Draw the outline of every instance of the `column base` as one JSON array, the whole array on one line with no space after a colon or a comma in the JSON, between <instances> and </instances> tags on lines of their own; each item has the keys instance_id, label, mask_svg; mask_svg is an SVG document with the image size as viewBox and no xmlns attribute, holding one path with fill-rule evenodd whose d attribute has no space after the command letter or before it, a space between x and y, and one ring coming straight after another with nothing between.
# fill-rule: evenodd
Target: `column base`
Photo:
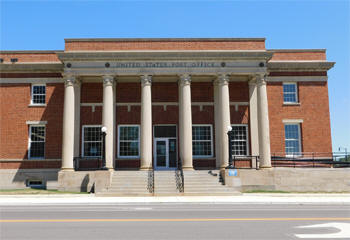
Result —
<instances>
[{"instance_id":1,"label":"column base","mask_svg":"<svg viewBox=\"0 0 350 240\"><path fill-rule=\"evenodd\" d=\"M193 171L196 170L192 167L183 167L181 168L185 171Z\"/></svg>"},{"instance_id":2,"label":"column base","mask_svg":"<svg viewBox=\"0 0 350 240\"><path fill-rule=\"evenodd\" d=\"M272 168L272 166L259 166L259 169L268 169Z\"/></svg>"},{"instance_id":3,"label":"column base","mask_svg":"<svg viewBox=\"0 0 350 240\"><path fill-rule=\"evenodd\" d=\"M153 169L152 167L140 167L139 170L142 171L149 171Z\"/></svg>"},{"instance_id":4,"label":"column base","mask_svg":"<svg viewBox=\"0 0 350 240\"><path fill-rule=\"evenodd\" d=\"M60 172L61 171L68 172L74 172L75 171L74 168L61 168Z\"/></svg>"}]
</instances>

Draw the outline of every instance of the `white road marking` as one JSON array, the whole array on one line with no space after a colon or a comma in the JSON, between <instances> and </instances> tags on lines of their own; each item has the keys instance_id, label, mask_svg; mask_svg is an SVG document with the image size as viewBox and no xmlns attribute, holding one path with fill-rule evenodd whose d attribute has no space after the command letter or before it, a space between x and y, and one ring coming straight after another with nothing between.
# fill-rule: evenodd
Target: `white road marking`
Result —
<instances>
[{"instance_id":1,"label":"white road marking","mask_svg":"<svg viewBox=\"0 0 350 240\"><path fill-rule=\"evenodd\" d=\"M299 228L335 228L339 230L338 232L334 233L312 234L295 234L296 237L301 238L305 238L324 239L334 239L339 238L346 239L350 239L350 223L332 222L330 223L318 224L314 225L302 226L296 227Z\"/></svg>"}]
</instances>

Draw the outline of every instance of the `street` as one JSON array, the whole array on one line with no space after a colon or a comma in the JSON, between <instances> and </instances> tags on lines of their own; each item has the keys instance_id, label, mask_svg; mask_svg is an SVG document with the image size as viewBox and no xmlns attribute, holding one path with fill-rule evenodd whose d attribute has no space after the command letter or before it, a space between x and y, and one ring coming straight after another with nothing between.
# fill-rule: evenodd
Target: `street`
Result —
<instances>
[{"instance_id":1,"label":"street","mask_svg":"<svg viewBox=\"0 0 350 240\"><path fill-rule=\"evenodd\" d=\"M310 204L296 204L292 205L284 204L275 205L265 204L231 204L185 203L167 203L119 204L94 204L60 205L0 206L0 240L15 239L37 240L46 239L164 239L280 239L320 239L327 234L338 233L337 237L322 239L350 239L346 232L350 223L350 205ZM324 224L320 226L306 228L298 228L307 225ZM312 238L308 234L319 234L316 238Z\"/></svg>"}]
</instances>

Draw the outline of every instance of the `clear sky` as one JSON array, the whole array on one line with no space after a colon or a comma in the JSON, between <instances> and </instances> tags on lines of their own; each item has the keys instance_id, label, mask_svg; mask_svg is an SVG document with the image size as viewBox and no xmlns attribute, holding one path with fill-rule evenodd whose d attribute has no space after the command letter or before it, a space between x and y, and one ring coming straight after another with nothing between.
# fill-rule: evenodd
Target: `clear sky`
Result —
<instances>
[{"instance_id":1,"label":"clear sky","mask_svg":"<svg viewBox=\"0 0 350 240\"><path fill-rule=\"evenodd\" d=\"M64 38L112 38L137 37L266 37L266 47L271 49L280 48L327 48L327 60L336 62L335 67L329 71L329 85L330 107L333 151L338 151L339 146L346 147L350 152L350 6L349 1L327 0L311 1L299 0L271 1L218 1L214 0L202 1L135 1L81 0L77 1L27 0L0 0L0 50L64 50Z\"/></svg>"}]
</instances>

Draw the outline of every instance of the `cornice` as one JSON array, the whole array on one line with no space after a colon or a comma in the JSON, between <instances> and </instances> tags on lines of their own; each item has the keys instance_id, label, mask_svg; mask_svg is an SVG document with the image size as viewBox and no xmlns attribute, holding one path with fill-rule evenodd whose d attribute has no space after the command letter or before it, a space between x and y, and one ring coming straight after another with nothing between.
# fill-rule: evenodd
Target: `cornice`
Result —
<instances>
[{"instance_id":1,"label":"cornice","mask_svg":"<svg viewBox=\"0 0 350 240\"><path fill-rule=\"evenodd\" d=\"M159 42L159 41L166 42L190 42L203 41L207 42L218 41L224 42L251 41L264 41L267 39L265 38L67 38L69 39L64 39L66 43L67 42L156 42L154 41Z\"/></svg>"},{"instance_id":2,"label":"cornice","mask_svg":"<svg viewBox=\"0 0 350 240\"><path fill-rule=\"evenodd\" d=\"M3 63L1 64L0 65L0 72L63 72L63 64L61 63L14 63L16 64L8 63Z\"/></svg>"},{"instance_id":3,"label":"cornice","mask_svg":"<svg viewBox=\"0 0 350 240\"><path fill-rule=\"evenodd\" d=\"M268 62L267 65L268 71L286 71L290 70L297 71L303 71L307 70L312 71L327 71L332 68L335 64L335 62L317 61L299 61L295 62L291 61L274 61L272 62Z\"/></svg>"}]
</instances>

